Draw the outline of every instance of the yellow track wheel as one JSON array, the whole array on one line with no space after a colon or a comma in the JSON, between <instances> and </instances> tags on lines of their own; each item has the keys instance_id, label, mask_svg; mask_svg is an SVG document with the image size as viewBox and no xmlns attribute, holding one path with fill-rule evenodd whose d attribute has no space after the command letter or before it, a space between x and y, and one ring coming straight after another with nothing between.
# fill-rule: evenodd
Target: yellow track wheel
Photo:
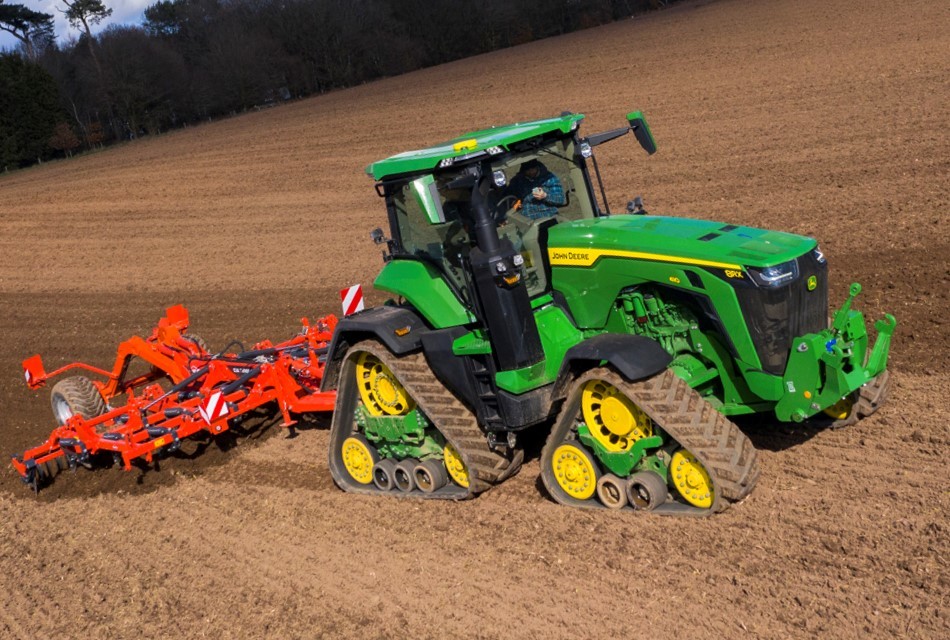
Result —
<instances>
[{"instance_id":1,"label":"yellow track wheel","mask_svg":"<svg viewBox=\"0 0 950 640\"><path fill-rule=\"evenodd\" d=\"M468 488L470 481L468 469L457 449L451 444L446 444L443 450L444 463L449 475L455 483L464 488Z\"/></svg>"},{"instance_id":2,"label":"yellow track wheel","mask_svg":"<svg viewBox=\"0 0 950 640\"><path fill-rule=\"evenodd\" d=\"M389 368L374 355L367 352L361 352L357 358L356 367L356 377L360 395L366 408L370 414L375 416L394 415L404 415L410 412L415 406L414 402Z\"/></svg>"},{"instance_id":3,"label":"yellow track wheel","mask_svg":"<svg viewBox=\"0 0 950 640\"><path fill-rule=\"evenodd\" d=\"M672 480L677 491L689 504L701 508L708 508L712 505L714 493L712 482L707 471L692 453L684 449L679 449L673 454L669 470Z\"/></svg>"},{"instance_id":4,"label":"yellow track wheel","mask_svg":"<svg viewBox=\"0 0 950 640\"><path fill-rule=\"evenodd\" d=\"M586 500L592 497L596 490L600 474L592 456L578 444L573 442L563 442L555 451L551 462L555 479L560 488L570 497L579 500Z\"/></svg>"},{"instance_id":5,"label":"yellow track wheel","mask_svg":"<svg viewBox=\"0 0 950 640\"><path fill-rule=\"evenodd\" d=\"M345 469L356 482L367 485L373 482L373 466L380 460L376 451L361 434L354 434L344 440L341 449L341 456Z\"/></svg>"},{"instance_id":6,"label":"yellow track wheel","mask_svg":"<svg viewBox=\"0 0 950 640\"><path fill-rule=\"evenodd\" d=\"M854 403L852 395L848 395L824 410L824 413L835 420L843 420L849 416L853 408Z\"/></svg>"},{"instance_id":7,"label":"yellow track wheel","mask_svg":"<svg viewBox=\"0 0 950 640\"><path fill-rule=\"evenodd\" d=\"M616 387L604 381L595 379L585 383L582 394L582 411L584 419L592 435L608 452L626 452L640 439L653 435L653 425L649 417Z\"/></svg>"}]
</instances>

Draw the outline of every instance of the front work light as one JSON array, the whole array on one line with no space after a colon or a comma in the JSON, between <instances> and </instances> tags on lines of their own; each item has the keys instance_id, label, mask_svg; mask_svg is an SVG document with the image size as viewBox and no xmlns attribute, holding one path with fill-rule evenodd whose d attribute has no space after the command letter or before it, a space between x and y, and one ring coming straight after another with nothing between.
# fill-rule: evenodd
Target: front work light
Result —
<instances>
[{"instance_id":1,"label":"front work light","mask_svg":"<svg viewBox=\"0 0 950 640\"><path fill-rule=\"evenodd\" d=\"M797 278L799 274L797 260L792 260L778 265L762 268L748 268L748 271L755 282L761 286L772 287L777 287L792 281Z\"/></svg>"}]
</instances>

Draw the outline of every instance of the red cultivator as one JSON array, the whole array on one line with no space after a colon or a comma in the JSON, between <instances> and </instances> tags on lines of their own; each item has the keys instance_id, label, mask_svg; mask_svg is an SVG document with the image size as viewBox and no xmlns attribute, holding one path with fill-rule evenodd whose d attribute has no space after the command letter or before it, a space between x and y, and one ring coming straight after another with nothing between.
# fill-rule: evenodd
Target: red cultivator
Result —
<instances>
[{"instance_id":1,"label":"red cultivator","mask_svg":"<svg viewBox=\"0 0 950 640\"><path fill-rule=\"evenodd\" d=\"M261 342L245 353L210 353L200 338L187 334L188 312L180 305L168 309L147 340L136 336L120 344L112 372L76 362L46 374L39 355L23 361L27 385L37 390L51 378L71 369L82 368L107 379L103 382L81 377L66 378L52 387L52 406L59 425L43 444L14 457L13 465L27 484L37 491L60 470L92 465L96 459L109 456L128 471L136 458L150 463L158 452L170 453L178 449L182 440L203 431L215 435L228 431L230 420L275 401L287 428L296 423L290 414L333 411L335 392L319 392L327 348L338 318L326 315L312 325L304 318L302 332L284 343ZM147 372L130 376L130 364L137 358L148 364ZM121 395L123 405L111 407Z\"/></svg>"}]
</instances>

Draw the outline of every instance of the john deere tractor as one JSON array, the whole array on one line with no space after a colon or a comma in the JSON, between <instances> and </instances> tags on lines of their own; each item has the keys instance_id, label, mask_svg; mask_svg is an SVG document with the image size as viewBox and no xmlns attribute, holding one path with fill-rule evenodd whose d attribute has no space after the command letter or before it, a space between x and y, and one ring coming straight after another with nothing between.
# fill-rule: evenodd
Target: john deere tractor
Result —
<instances>
[{"instance_id":1,"label":"john deere tractor","mask_svg":"<svg viewBox=\"0 0 950 640\"><path fill-rule=\"evenodd\" d=\"M647 154L657 149L643 114L634 111L623 128L585 137L578 130L584 116L575 114L477 131L429 148L395 155L367 167L389 216L390 238L377 228L373 238L385 247L383 268L373 284L394 299L340 321L328 354L325 387L339 389L331 431L330 467L337 485L350 492L458 499L481 493L517 471L522 461L521 435L532 426L551 429L540 459L542 480L555 501L568 505L704 514L723 510L752 491L759 474L754 446L729 417L757 412L785 421L819 420L835 426L853 423L875 411L887 395L889 342L896 323L890 314L875 324L877 339L871 348L863 315L850 307L861 286L854 284L843 306L829 317L826 258L813 238L704 220L647 215L637 200L621 215L610 214L594 154L595 147L632 132Z\"/></svg>"}]
</instances>

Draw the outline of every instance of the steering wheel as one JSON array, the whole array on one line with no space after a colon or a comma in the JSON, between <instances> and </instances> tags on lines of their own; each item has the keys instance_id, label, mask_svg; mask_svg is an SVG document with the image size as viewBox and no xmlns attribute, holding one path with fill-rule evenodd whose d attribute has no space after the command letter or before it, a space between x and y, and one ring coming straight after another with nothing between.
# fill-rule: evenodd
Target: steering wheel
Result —
<instances>
[{"instance_id":1,"label":"steering wheel","mask_svg":"<svg viewBox=\"0 0 950 640\"><path fill-rule=\"evenodd\" d=\"M494 206L493 219L498 223L506 219L508 214L516 208L520 201L515 195L507 195L500 199Z\"/></svg>"}]
</instances>

